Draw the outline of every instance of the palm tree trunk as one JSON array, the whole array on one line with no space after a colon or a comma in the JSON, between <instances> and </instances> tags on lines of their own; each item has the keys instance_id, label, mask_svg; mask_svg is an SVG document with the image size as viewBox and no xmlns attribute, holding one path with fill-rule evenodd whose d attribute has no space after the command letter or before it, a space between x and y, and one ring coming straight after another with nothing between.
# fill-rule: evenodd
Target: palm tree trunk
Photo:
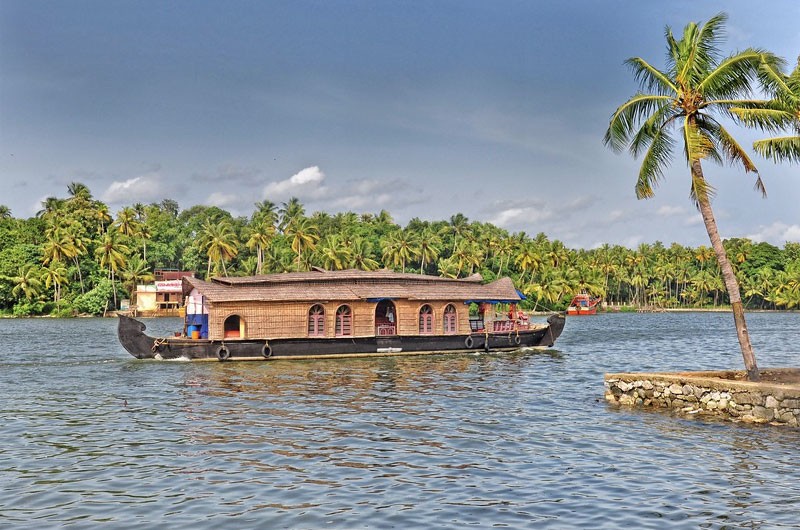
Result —
<instances>
[{"instance_id":1,"label":"palm tree trunk","mask_svg":"<svg viewBox=\"0 0 800 530\"><path fill-rule=\"evenodd\" d=\"M717 259L731 303L735 325L748 379L752 381L759 381L760 377L746 324L738 283L719 235L713 213L707 193L701 190L697 195L700 209L706 229ZM700 161L694 161L691 166L693 177L701 182L705 182Z\"/></svg>"},{"instance_id":2,"label":"palm tree trunk","mask_svg":"<svg viewBox=\"0 0 800 530\"><path fill-rule=\"evenodd\" d=\"M262 274L263 258L263 250L261 245L258 245L257 262L257 274Z\"/></svg>"},{"instance_id":3,"label":"palm tree trunk","mask_svg":"<svg viewBox=\"0 0 800 530\"><path fill-rule=\"evenodd\" d=\"M422 258L420 270L420 274L423 274L425 262L425 255L423 251L422 256Z\"/></svg>"},{"instance_id":4,"label":"palm tree trunk","mask_svg":"<svg viewBox=\"0 0 800 530\"><path fill-rule=\"evenodd\" d=\"M112 286L114 305L114 310L116 310L117 306L116 288L115 285L115 277L113 267L111 270L111 276Z\"/></svg>"},{"instance_id":5,"label":"palm tree trunk","mask_svg":"<svg viewBox=\"0 0 800 530\"><path fill-rule=\"evenodd\" d=\"M82 274L78 260L77 256L74 256L73 259L74 262L79 275L79 280L80 282L82 295L85 292L84 287L84 283L82 279Z\"/></svg>"}]
</instances>

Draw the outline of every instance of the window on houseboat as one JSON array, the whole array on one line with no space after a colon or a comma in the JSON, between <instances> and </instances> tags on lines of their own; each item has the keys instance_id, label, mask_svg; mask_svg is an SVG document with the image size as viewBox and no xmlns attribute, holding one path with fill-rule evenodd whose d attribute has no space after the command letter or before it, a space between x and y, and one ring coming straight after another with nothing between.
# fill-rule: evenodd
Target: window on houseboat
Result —
<instances>
[{"instance_id":1,"label":"window on houseboat","mask_svg":"<svg viewBox=\"0 0 800 530\"><path fill-rule=\"evenodd\" d=\"M352 312L350 307L345 305L338 308L336 313L335 336L352 336Z\"/></svg>"},{"instance_id":2,"label":"window on houseboat","mask_svg":"<svg viewBox=\"0 0 800 530\"><path fill-rule=\"evenodd\" d=\"M433 334L433 311L430 305L424 305L420 308L419 317L419 334Z\"/></svg>"},{"instance_id":3,"label":"window on houseboat","mask_svg":"<svg viewBox=\"0 0 800 530\"><path fill-rule=\"evenodd\" d=\"M451 303L444 309L444 334L453 334L457 333L457 315L455 307Z\"/></svg>"},{"instance_id":4,"label":"window on houseboat","mask_svg":"<svg viewBox=\"0 0 800 530\"><path fill-rule=\"evenodd\" d=\"M324 309L322 305L316 304L310 308L308 320L308 337L320 337L324 336Z\"/></svg>"}]
</instances>

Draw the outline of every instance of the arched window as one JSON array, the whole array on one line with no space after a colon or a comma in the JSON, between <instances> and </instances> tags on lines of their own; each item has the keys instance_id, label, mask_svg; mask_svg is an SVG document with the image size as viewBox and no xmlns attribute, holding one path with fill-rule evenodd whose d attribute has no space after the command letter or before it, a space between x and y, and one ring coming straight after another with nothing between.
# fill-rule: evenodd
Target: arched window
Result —
<instances>
[{"instance_id":1,"label":"arched window","mask_svg":"<svg viewBox=\"0 0 800 530\"><path fill-rule=\"evenodd\" d=\"M445 307L444 314L444 334L457 334L457 313L455 308L451 303Z\"/></svg>"},{"instance_id":2,"label":"arched window","mask_svg":"<svg viewBox=\"0 0 800 530\"><path fill-rule=\"evenodd\" d=\"M308 337L325 337L324 322L324 309L322 305L316 304L310 308L308 318Z\"/></svg>"},{"instance_id":3,"label":"arched window","mask_svg":"<svg viewBox=\"0 0 800 530\"><path fill-rule=\"evenodd\" d=\"M244 338L245 334L245 329L244 320L238 315L233 314L227 317L224 322L224 338Z\"/></svg>"},{"instance_id":4,"label":"arched window","mask_svg":"<svg viewBox=\"0 0 800 530\"><path fill-rule=\"evenodd\" d=\"M425 304L420 308L419 317L419 334L433 334L433 311L430 305Z\"/></svg>"},{"instance_id":5,"label":"arched window","mask_svg":"<svg viewBox=\"0 0 800 530\"><path fill-rule=\"evenodd\" d=\"M352 312L350 306L343 305L338 308L336 314L335 333L337 337L346 336L352 336Z\"/></svg>"}]
</instances>

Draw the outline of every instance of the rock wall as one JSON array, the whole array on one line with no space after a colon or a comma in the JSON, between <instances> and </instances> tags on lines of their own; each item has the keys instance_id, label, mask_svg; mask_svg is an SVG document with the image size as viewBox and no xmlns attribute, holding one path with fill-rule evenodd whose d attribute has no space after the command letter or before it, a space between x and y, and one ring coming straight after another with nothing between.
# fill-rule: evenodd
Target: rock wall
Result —
<instances>
[{"instance_id":1,"label":"rock wall","mask_svg":"<svg viewBox=\"0 0 800 530\"><path fill-rule=\"evenodd\" d=\"M761 371L771 379L757 383L744 380L744 374L740 372L639 373L605 374L605 398L608 403L629 406L638 406L673 409L688 414L711 414L726 417L734 420L760 423L773 422L797 427L800 420L800 385L794 383L794 379L800 379L800 369L769 369Z\"/></svg>"}]
</instances>

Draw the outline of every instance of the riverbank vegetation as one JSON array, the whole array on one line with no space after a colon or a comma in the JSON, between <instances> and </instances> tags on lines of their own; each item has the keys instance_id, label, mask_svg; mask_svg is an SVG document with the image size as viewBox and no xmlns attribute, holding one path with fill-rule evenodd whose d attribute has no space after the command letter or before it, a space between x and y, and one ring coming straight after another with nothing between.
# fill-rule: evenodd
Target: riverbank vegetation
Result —
<instances>
[{"instance_id":1,"label":"riverbank vegetation","mask_svg":"<svg viewBox=\"0 0 800 530\"><path fill-rule=\"evenodd\" d=\"M381 268L459 278L478 272L487 280L509 275L528 298L526 309L563 309L575 293L583 290L602 297L610 304L633 307L716 307L729 304L719 267L711 247L692 248L676 244L643 244L634 249L608 245L593 249L571 249L543 234L512 233L486 222L471 221L460 213L445 220L413 219L401 227L386 210L375 214L308 212L297 198L278 204L266 200L256 204L250 217L235 217L221 208L198 205L182 210L174 200L127 206L113 213L82 184L72 183L65 197L49 197L36 216L26 219L13 218L9 209L0 207L0 312L21 316L43 314L67 316L80 313L101 314L118 306L120 298L133 298L137 284L152 282L155 267L197 271L197 276L240 275L308 270L311 266L329 269L355 268L369 271ZM731 239L724 242L748 309L791 309L800 306L800 243L788 242L782 248L745 239Z\"/></svg>"}]
</instances>

